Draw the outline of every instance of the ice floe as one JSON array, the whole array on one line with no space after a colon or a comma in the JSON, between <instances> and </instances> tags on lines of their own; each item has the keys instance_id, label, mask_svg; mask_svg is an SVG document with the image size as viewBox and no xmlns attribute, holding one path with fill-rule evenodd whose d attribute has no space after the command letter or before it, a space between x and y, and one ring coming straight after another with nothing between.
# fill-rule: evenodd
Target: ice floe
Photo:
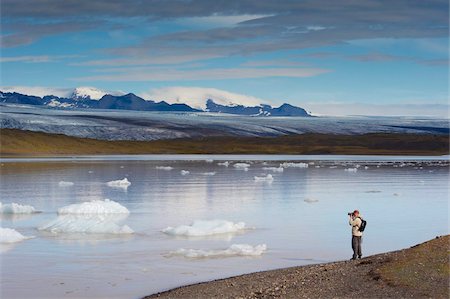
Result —
<instances>
[{"instance_id":1,"label":"ice floe","mask_svg":"<svg viewBox=\"0 0 450 299\"><path fill-rule=\"evenodd\" d=\"M129 214L129 210L127 208L116 202L108 199L103 200L94 200L87 202L69 205L58 209L58 214L62 215L65 214Z\"/></svg>"},{"instance_id":2,"label":"ice floe","mask_svg":"<svg viewBox=\"0 0 450 299\"><path fill-rule=\"evenodd\" d=\"M134 232L129 226L125 225L122 226L117 223L126 219L127 215L113 214L106 214L102 215L96 214L69 214L57 216L57 218L37 228L42 231L47 231L53 233L72 233L95 234L131 234Z\"/></svg>"},{"instance_id":3,"label":"ice floe","mask_svg":"<svg viewBox=\"0 0 450 299\"><path fill-rule=\"evenodd\" d=\"M280 166L281 167L264 167L261 169L274 172L278 172L280 173L284 171L284 168Z\"/></svg>"},{"instance_id":4,"label":"ice floe","mask_svg":"<svg viewBox=\"0 0 450 299\"><path fill-rule=\"evenodd\" d=\"M121 180L116 180L108 182L106 184L111 187L116 188L121 188L127 190L127 189L131 184L127 178L125 178Z\"/></svg>"},{"instance_id":5,"label":"ice floe","mask_svg":"<svg viewBox=\"0 0 450 299\"><path fill-rule=\"evenodd\" d=\"M201 173L201 175L208 176L213 176L217 173L215 172L203 172L205 173Z\"/></svg>"},{"instance_id":6,"label":"ice floe","mask_svg":"<svg viewBox=\"0 0 450 299\"><path fill-rule=\"evenodd\" d=\"M173 167L169 166L156 166L155 168L159 170L162 170L169 171L173 169Z\"/></svg>"},{"instance_id":7,"label":"ice floe","mask_svg":"<svg viewBox=\"0 0 450 299\"><path fill-rule=\"evenodd\" d=\"M22 205L17 203L3 204L0 201L0 213L3 214L28 214L35 213L37 212L34 207L33 207L29 205Z\"/></svg>"},{"instance_id":8,"label":"ice floe","mask_svg":"<svg viewBox=\"0 0 450 299\"><path fill-rule=\"evenodd\" d=\"M264 176L254 176L254 181L257 182L273 182L274 179L272 175L270 174L268 174Z\"/></svg>"},{"instance_id":9,"label":"ice floe","mask_svg":"<svg viewBox=\"0 0 450 299\"><path fill-rule=\"evenodd\" d=\"M181 175L186 175L190 174L190 171L184 170L182 170L180 171Z\"/></svg>"},{"instance_id":10,"label":"ice floe","mask_svg":"<svg viewBox=\"0 0 450 299\"><path fill-rule=\"evenodd\" d=\"M13 229L9 228L4 228L0 227L0 243L4 244L7 243L14 243L29 239L33 237L28 237L23 235L17 231Z\"/></svg>"},{"instance_id":11,"label":"ice floe","mask_svg":"<svg viewBox=\"0 0 450 299\"><path fill-rule=\"evenodd\" d=\"M208 236L212 235L219 234L235 233L246 229L246 224L243 222L239 222L235 223L230 221L222 220L195 220L192 224L188 225L183 225L175 227L168 227L163 230L164 233L171 235L178 236L195 237Z\"/></svg>"},{"instance_id":12,"label":"ice floe","mask_svg":"<svg viewBox=\"0 0 450 299\"><path fill-rule=\"evenodd\" d=\"M205 162L208 163L212 163L215 161L212 159L206 159Z\"/></svg>"},{"instance_id":13,"label":"ice floe","mask_svg":"<svg viewBox=\"0 0 450 299\"><path fill-rule=\"evenodd\" d=\"M355 173L359 170L356 168L347 168L343 170L350 173Z\"/></svg>"},{"instance_id":14,"label":"ice floe","mask_svg":"<svg viewBox=\"0 0 450 299\"><path fill-rule=\"evenodd\" d=\"M310 166L306 163L302 163L302 162L297 163L289 162L285 162L281 164L280 163L280 167L287 168L307 168Z\"/></svg>"},{"instance_id":15,"label":"ice floe","mask_svg":"<svg viewBox=\"0 0 450 299\"><path fill-rule=\"evenodd\" d=\"M182 248L170 253L170 255L174 255L183 256L187 258L208 258L221 257L244 256L259 256L263 254L267 249L266 244L262 244L254 246L247 244L232 244L229 248L225 249L214 250L192 249L186 249Z\"/></svg>"},{"instance_id":16,"label":"ice floe","mask_svg":"<svg viewBox=\"0 0 450 299\"><path fill-rule=\"evenodd\" d=\"M304 199L304 202L310 203L314 203L319 202L319 200L314 198L308 198Z\"/></svg>"},{"instance_id":17,"label":"ice floe","mask_svg":"<svg viewBox=\"0 0 450 299\"><path fill-rule=\"evenodd\" d=\"M227 161L223 162L216 163L218 164L216 165L228 167L230 163Z\"/></svg>"},{"instance_id":18,"label":"ice floe","mask_svg":"<svg viewBox=\"0 0 450 299\"><path fill-rule=\"evenodd\" d=\"M235 163L233 166L234 168L246 171L248 171L248 169L251 165L247 163Z\"/></svg>"},{"instance_id":19,"label":"ice floe","mask_svg":"<svg viewBox=\"0 0 450 299\"><path fill-rule=\"evenodd\" d=\"M65 187L72 186L75 184L73 182L65 181L61 181L57 184L61 187Z\"/></svg>"}]
</instances>

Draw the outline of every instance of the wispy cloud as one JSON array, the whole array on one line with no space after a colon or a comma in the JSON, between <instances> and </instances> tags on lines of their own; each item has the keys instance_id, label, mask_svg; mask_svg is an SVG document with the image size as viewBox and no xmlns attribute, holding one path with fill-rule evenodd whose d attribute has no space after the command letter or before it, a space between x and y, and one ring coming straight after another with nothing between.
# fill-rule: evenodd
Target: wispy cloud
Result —
<instances>
[{"instance_id":1,"label":"wispy cloud","mask_svg":"<svg viewBox=\"0 0 450 299\"><path fill-rule=\"evenodd\" d=\"M80 57L80 55L27 55L25 56L18 56L0 57L0 63L14 62L33 63L42 63L55 62L63 60L67 58L71 58Z\"/></svg>"},{"instance_id":2,"label":"wispy cloud","mask_svg":"<svg viewBox=\"0 0 450 299\"><path fill-rule=\"evenodd\" d=\"M185 70L179 70L163 68L153 69L130 69L124 68L116 73L110 73L106 69L107 75L98 75L74 78L72 80L81 81L117 81L128 82L132 81L136 82L143 81L182 81L205 80L242 79L249 78L280 77L294 77L298 78L307 77L311 77L330 72L328 69L314 68L221 68Z\"/></svg>"}]
</instances>

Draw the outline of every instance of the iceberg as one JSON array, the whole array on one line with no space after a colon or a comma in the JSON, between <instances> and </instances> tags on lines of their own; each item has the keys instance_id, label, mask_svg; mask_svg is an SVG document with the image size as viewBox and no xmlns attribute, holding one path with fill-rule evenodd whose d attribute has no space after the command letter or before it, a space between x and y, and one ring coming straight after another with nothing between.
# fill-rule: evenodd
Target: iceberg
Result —
<instances>
[{"instance_id":1,"label":"iceberg","mask_svg":"<svg viewBox=\"0 0 450 299\"><path fill-rule=\"evenodd\" d=\"M230 221L222 220L196 220L190 225L183 225L175 227L167 227L161 231L167 234L177 236L195 237L208 236L218 234L235 233L246 229L246 225L244 222L240 222L234 223Z\"/></svg>"},{"instance_id":2,"label":"iceberg","mask_svg":"<svg viewBox=\"0 0 450 299\"><path fill-rule=\"evenodd\" d=\"M319 200L314 198L306 198L305 200L304 198L304 202L311 203L319 202Z\"/></svg>"},{"instance_id":3,"label":"iceberg","mask_svg":"<svg viewBox=\"0 0 450 299\"><path fill-rule=\"evenodd\" d=\"M280 166L281 167L264 167L261 169L274 172L278 172L280 173L284 171L284 168Z\"/></svg>"},{"instance_id":4,"label":"iceberg","mask_svg":"<svg viewBox=\"0 0 450 299\"><path fill-rule=\"evenodd\" d=\"M65 181L61 181L57 184L61 187L65 187L72 186L75 184L73 182Z\"/></svg>"},{"instance_id":5,"label":"iceberg","mask_svg":"<svg viewBox=\"0 0 450 299\"><path fill-rule=\"evenodd\" d=\"M218 164L216 165L228 167L230 163L227 161L223 162L216 163Z\"/></svg>"},{"instance_id":6,"label":"iceberg","mask_svg":"<svg viewBox=\"0 0 450 299\"><path fill-rule=\"evenodd\" d=\"M215 161L212 159L206 159L205 162L208 163L212 163Z\"/></svg>"},{"instance_id":7,"label":"iceberg","mask_svg":"<svg viewBox=\"0 0 450 299\"><path fill-rule=\"evenodd\" d=\"M176 255L183 256L187 258L208 258L221 257L244 256L259 256L263 254L267 249L266 244L263 244L254 246L247 244L232 244L229 248L220 250L213 250L191 249L186 249L182 248L170 253L172 255Z\"/></svg>"},{"instance_id":8,"label":"iceberg","mask_svg":"<svg viewBox=\"0 0 450 299\"><path fill-rule=\"evenodd\" d=\"M82 203L69 205L58 209L58 215L71 214L130 214L129 210L125 207L116 202L107 199L103 200L93 200L89 202L84 202Z\"/></svg>"},{"instance_id":9,"label":"iceberg","mask_svg":"<svg viewBox=\"0 0 450 299\"><path fill-rule=\"evenodd\" d=\"M203 172L205 173L201 173L201 175L208 176L213 176L217 173L215 172Z\"/></svg>"},{"instance_id":10,"label":"iceberg","mask_svg":"<svg viewBox=\"0 0 450 299\"><path fill-rule=\"evenodd\" d=\"M182 170L180 171L181 175L186 175L190 174L190 171L184 170Z\"/></svg>"},{"instance_id":11,"label":"iceberg","mask_svg":"<svg viewBox=\"0 0 450 299\"><path fill-rule=\"evenodd\" d=\"M125 179L112 181L105 183L109 186L115 188L121 188L127 190L127 188L131 185L131 181L130 183L127 178L123 178Z\"/></svg>"},{"instance_id":12,"label":"iceberg","mask_svg":"<svg viewBox=\"0 0 450 299\"><path fill-rule=\"evenodd\" d=\"M309 166L309 164L300 162L301 163L285 162L281 164L280 163L280 167L287 168L308 168Z\"/></svg>"},{"instance_id":13,"label":"iceberg","mask_svg":"<svg viewBox=\"0 0 450 299\"><path fill-rule=\"evenodd\" d=\"M250 164L246 163L235 163L233 166L234 168L246 171L248 171L248 169L250 166Z\"/></svg>"},{"instance_id":14,"label":"iceberg","mask_svg":"<svg viewBox=\"0 0 450 299\"><path fill-rule=\"evenodd\" d=\"M265 175L267 176L255 176L254 178L255 182L271 182L269 183L273 182L274 179L272 175L270 174Z\"/></svg>"},{"instance_id":15,"label":"iceberg","mask_svg":"<svg viewBox=\"0 0 450 299\"><path fill-rule=\"evenodd\" d=\"M0 243L4 244L7 243L14 243L29 239L33 237L28 237L23 235L17 231L13 229L8 228L4 228L0 227Z\"/></svg>"},{"instance_id":16,"label":"iceberg","mask_svg":"<svg viewBox=\"0 0 450 299\"><path fill-rule=\"evenodd\" d=\"M34 207L33 207L29 205L23 205L16 203L6 204L2 204L0 201L0 213L3 214L30 214L35 213L37 212Z\"/></svg>"},{"instance_id":17,"label":"iceberg","mask_svg":"<svg viewBox=\"0 0 450 299\"><path fill-rule=\"evenodd\" d=\"M42 231L47 231L53 233L72 233L95 234L131 234L135 232L128 226L126 225L121 226L116 223L126 219L127 215L113 214L106 215L94 214L78 214L80 215L72 214L58 216L57 218L37 228Z\"/></svg>"},{"instance_id":18,"label":"iceberg","mask_svg":"<svg viewBox=\"0 0 450 299\"><path fill-rule=\"evenodd\" d=\"M169 171L173 169L173 167L169 166L156 166L155 168L159 170L162 170Z\"/></svg>"},{"instance_id":19,"label":"iceberg","mask_svg":"<svg viewBox=\"0 0 450 299\"><path fill-rule=\"evenodd\" d=\"M343 170L350 173L355 173L359 170L356 168L347 168Z\"/></svg>"}]
</instances>

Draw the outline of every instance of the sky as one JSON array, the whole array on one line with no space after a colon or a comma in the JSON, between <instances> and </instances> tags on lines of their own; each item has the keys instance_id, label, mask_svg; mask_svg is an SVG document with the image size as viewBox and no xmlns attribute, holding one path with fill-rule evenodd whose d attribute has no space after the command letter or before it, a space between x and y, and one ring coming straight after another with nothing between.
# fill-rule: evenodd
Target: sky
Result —
<instances>
[{"instance_id":1,"label":"sky","mask_svg":"<svg viewBox=\"0 0 450 299\"><path fill-rule=\"evenodd\" d=\"M302 107L317 115L380 114L448 117L449 107L448 81L449 39L449 4L447 0L388 0L300 0L290 1L242 0L158 1L147 0L1 0L1 53L0 57L1 75L0 88L50 92L80 86L90 86L109 91L132 92L149 100L166 100L170 97L189 98L208 96L226 97L233 96L243 103L261 102L276 105L286 102Z\"/></svg>"}]
</instances>

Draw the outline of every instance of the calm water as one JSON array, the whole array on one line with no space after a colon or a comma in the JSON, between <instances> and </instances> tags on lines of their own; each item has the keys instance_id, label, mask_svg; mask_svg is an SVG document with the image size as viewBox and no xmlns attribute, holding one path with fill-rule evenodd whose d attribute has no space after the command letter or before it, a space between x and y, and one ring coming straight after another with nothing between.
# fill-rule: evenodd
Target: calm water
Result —
<instances>
[{"instance_id":1,"label":"calm water","mask_svg":"<svg viewBox=\"0 0 450 299\"><path fill-rule=\"evenodd\" d=\"M21 298L28 296L35 298L78 298L83 297L134 298L181 285L267 269L346 259L351 257L350 239L347 212L358 208L368 222L363 245L363 254L367 255L407 247L449 232L448 223L449 170L447 157L433 160L413 158L413 162L404 161L400 158L381 157L309 157L309 168L287 168L281 173L266 171L263 167L277 166L286 160L305 160L305 157L265 156L252 157L248 171L217 165L217 161L193 160L207 158L245 161L249 157L182 157L177 161L167 161L175 156L132 159L128 157L28 161L2 160L1 171L1 203L14 202L31 205L43 213L17 217L1 216L1 226L15 229L25 235L36 237L13 245L1 245L1 298ZM105 198L118 202L130 210L131 214L123 222L136 232L128 236L84 234L53 234L40 231L36 228L55 218L57 209L70 204ZM161 232L165 227L190 224L193 220L223 219L235 222L242 221L254 229L239 234L197 238L172 237ZM260 257L232 257L193 259L167 254L182 247L209 250L227 248L232 244L267 244L268 251ZM126 177L132 183L127 190L109 187L104 183ZM270 173L274 176L273 182L255 182L254 176ZM74 182L73 186L58 186L60 181ZM158 170L155 166L172 166L173 170ZM360 166L357 172L348 172L343 169ZM190 171L189 175L180 175L181 169ZM205 172L217 172L213 175L205 176Z\"/></svg>"}]
</instances>

